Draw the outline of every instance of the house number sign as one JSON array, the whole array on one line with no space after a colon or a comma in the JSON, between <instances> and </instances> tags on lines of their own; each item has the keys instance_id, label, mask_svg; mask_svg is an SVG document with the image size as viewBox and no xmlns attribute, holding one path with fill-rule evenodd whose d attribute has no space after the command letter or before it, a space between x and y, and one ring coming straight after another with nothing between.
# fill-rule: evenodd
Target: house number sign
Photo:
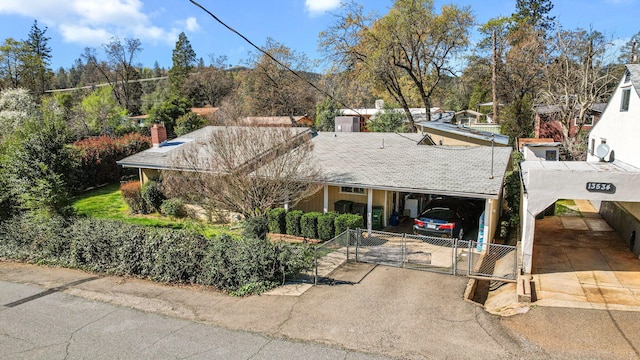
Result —
<instances>
[{"instance_id":1,"label":"house number sign","mask_svg":"<svg viewBox=\"0 0 640 360\"><path fill-rule=\"evenodd\" d=\"M587 182L586 185L586 190L590 192L596 192L609 193L613 194L616 190L615 186L611 183L593 182Z\"/></svg>"}]
</instances>

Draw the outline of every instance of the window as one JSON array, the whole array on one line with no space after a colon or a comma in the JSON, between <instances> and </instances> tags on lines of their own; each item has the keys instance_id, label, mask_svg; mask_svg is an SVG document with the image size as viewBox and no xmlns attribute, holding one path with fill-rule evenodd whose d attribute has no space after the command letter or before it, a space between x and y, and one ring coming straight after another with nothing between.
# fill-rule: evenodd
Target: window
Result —
<instances>
[{"instance_id":1,"label":"window","mask_svg":"<svg viewBox=\"0 0 640 360\"><path fill-rule=\"evenodd\" d=\"M631 75L629 71L627 69L625 73L624 83L629 83L631 79L630 80Z\"/></svg>"},{"instance_id":2,"label":"window","mask_svg":"<svg viewBox=\"0 0 640 360\"><path fill-rule=\"evenodd\" d=\"M557 161L557 151L555 150L546 150L546 152L545 157L547 161Z\"/></svg>"},{"instance_id":3,"label":"window","mask_svg":"<svg viewBox=\"0 0 640 360\"><path fill-rule=\"evenodd\" d=\"M582 126L592 126L594 123L594 115L584 115L584 119L582 123ZM574 125L577 126L581 125L580 124L580 122L578 118L576 118L575 121Z\"/></svg>"},{"instance_id":4,"label":"window","mask_svg":"<svg viewBox=\"0 0 640 360\"><path fill-rule=\"evenodd\" d=\"M344 186L340 188L340 192L343 193L353 194L362 195L366 195L366 190L365 188L355 187L344 187Z\"/></svg>"},{"instance_id":5,"label":"window","mask_svg":"<svg viewBox=\"0 0 640 360\"><path fill-rule=\"evenodd\" d=\"M631 89L624 89L622 93L622 97L621 101L620 110L621 112L625 112L628 111L629 107L630 97Z\"/></svg>"}]
</instances>

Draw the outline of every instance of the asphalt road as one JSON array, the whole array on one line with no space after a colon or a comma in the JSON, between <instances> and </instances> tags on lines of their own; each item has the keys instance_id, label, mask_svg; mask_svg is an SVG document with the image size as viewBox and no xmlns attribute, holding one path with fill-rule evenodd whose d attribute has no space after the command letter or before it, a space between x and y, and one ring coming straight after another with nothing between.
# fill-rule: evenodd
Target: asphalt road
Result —
<instances>
[{"instance_id":1,"label":"asphalt road","mask_svg":"<svg viewBox=\"0 0 640 360\"><path fill-rule=\"evenodd\" d=\"M219 327L159 315L73 296L56 291L49 291L33 286L0 281L0 338L0 358L5 359L202 359L344 359L348 360L383 359L387 358L306 342L298 342L271 338L253 333L227 330Z\"/></svg>"}]
</instances>

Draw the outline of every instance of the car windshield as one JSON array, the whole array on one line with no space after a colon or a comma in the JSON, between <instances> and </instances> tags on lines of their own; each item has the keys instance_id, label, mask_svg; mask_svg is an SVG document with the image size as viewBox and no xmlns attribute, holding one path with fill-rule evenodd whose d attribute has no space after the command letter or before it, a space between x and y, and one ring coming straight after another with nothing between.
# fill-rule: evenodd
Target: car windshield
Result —
<instances>
[{"instance_id":1,"label":"car windshield","mask_svg":"<svg viewBox=\"0 0 640 360\"><path fill-rule=\"evenodd\" d=\"M453 211L449 209L439 208L432 208L434 209L430 209L423 213L421 217L426 218L428 218L438 220L449 221L454 218L454 213Z\"/></svg>"}]
</instances>

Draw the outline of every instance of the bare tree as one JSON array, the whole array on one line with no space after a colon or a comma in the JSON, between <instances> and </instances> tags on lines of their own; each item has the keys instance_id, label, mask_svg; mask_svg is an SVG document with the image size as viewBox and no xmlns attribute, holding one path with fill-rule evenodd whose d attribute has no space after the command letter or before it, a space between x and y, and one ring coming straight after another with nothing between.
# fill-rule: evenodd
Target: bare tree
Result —
<instances>
[{"instance_id":1,"label":"bare tree","mask_svg":"<svg viewBox=\"0 0 640 360\"><path fill-rule=\"evenodd\" d=\"M293 205L320 189L314 181L319 180L319 173L310 157L312 149L311 137L313 133L301 128L208 127L201 130L203 137L185 146L172 160L177 171L164 171L163 176L163 184L170 194L179 196L188 202L202 206L211 217L222 211L239 213L247 217L264 215L271 208L288 202Z\"/></svg>"},{"instance_id":2,"label":"bare tree","mask_svg":"<svg viewBox=\"0 0 640 360\"><path fill-rule=\"evenodd\" d=\"M551 55L545 70L545 85L538 95L541 103L557 106L558 110L550 120L555 122L559 125L563 140L564 146L572 160L584 158L587 144L583 141L580 131L590 110L594 104L607 101L617 77L612 64L613 59L607 59L612 42L606 39L604 35L597 31L580 29L568 31L560 29L551 40L553 45Z\"/></svg>"},{"instance_id":3,"label":"bare tree","mask_svg":"<svg viewBox=\"0 0 640 360\"><path fill-rule=\"evenodd\" d=\"M130 115L137 115L140 111L140 98L142 95L142 88L139 82L135 81L140 79L140 74L134 63L137 56L142 50L142 45L139 39L124 38L124 42L115 36L109 43L103 44L103 48L107 57L107 62L101 62L97 59L96 50L92 48L86 48L82 56L87 64L98 70L113 89L114 95L121 106L126 108Z\"/></svg>"}]
</instances>

